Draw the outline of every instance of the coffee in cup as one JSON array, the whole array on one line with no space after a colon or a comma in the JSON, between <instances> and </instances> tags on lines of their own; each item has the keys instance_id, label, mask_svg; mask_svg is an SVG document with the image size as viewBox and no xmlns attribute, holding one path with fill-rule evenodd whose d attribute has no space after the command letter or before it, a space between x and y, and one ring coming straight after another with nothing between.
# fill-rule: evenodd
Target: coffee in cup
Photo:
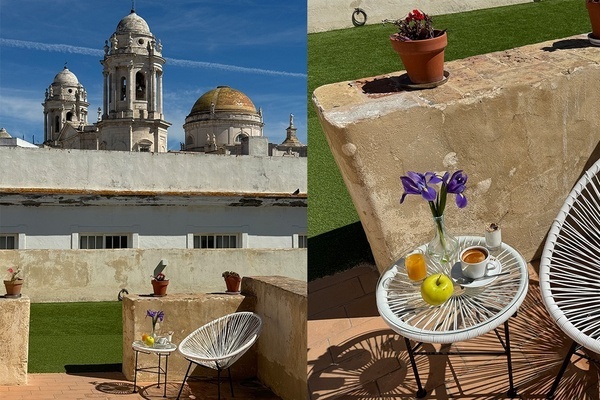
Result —
<instances>
[{"instance_id":1,"label":"coffee in cup","mask_svg":"<svg viewBox=\"0 0 600 400\"><path fill-rule=\"evenodd\" d=\"M463 275L470 278L480 278L492 271L498 267L498 263L496 259L490 255L489 251L484 246L472 246L463 250L460 255L461 267Z\"/></svg>"}]
</instances>

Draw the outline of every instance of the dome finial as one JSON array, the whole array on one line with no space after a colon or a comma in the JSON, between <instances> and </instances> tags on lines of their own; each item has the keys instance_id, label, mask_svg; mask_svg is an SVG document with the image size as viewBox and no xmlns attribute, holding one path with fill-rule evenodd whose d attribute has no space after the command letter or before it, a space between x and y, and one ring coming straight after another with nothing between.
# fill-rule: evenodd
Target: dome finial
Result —
<instances>
[{"instance_id":1,"label":"dome finial","mask_svg":"<svg viewBox=\"0 0 600 400\"><path fill-rule=\"evenodd\" d=\"M132 2L131 13L135 13L135 0L132 0Z\"/></svg>"}]
</instances>

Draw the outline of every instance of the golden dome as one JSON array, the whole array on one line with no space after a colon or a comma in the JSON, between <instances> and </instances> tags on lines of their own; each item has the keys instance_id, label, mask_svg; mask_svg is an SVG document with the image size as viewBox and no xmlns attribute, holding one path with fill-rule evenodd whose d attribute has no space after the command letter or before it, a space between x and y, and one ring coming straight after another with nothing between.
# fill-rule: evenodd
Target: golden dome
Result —
<instances>
[{"instance_id":1,"label":"golden dome","mask_svg":"<svg viewBox=\"0 0 600 400\"><path fill-rule=\"evenodd\" d=\"M250 99L243 93L227 86L218 86L218 87L204 94L197 100L192 108L190 115L200 113L210 113L214 103L214 112L236 112L256 114L257 113L256 108Z\"/></svg>"}]
</instances>

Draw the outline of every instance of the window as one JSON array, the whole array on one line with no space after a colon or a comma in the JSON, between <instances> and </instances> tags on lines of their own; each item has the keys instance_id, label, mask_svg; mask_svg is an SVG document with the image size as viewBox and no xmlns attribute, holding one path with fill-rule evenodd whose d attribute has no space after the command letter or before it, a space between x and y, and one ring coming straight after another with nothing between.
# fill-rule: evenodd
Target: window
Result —
<instances>
[{"instance_id":1,"label":"window","mask_svg":"<svg viewBox=\"0 0 600 400\"><path fill-rule=\"evenodd\" d=\"M122 77L121 80L121 89L120 100L126 100L127 98L127 79L124 77Z\"/></svg>"},{"instance_id":2,"label":"window","mask_svg":"<svg viewBox=\"0 0 600 400\"><path fill-rule=\"evenodd\" d=\"M143 73L139 72L137 72L135 77L136 81L136 100L144 100L146 96L146 90L145 77Z\"/></svg>"},{"instance_id":3,"label":"window","mask_svg":"<svg viewBox=\"0 0 600 400\"><path fill-rule=\"evenodd\" d=\"M14 235L0 235L0 250L9 249L16 249L16 236Z\"/></svg>"},{"instance_id":4,"label":"window","mask_svg":"<svg viewBox=\"0 0 600 400\"><path fill-rule=\"evenodd\" d=\"M194 248L238 248L238 235L233 235L207 234L205 235L194 235Z\"/></svg>"},{"instance_id":5,"label":"window","mask_svg":"<svg viewBox=\"0 0 600 400\"><path fill-rule=\"evenodd\" d=\"M299 233L298 238L298 248L307 248L307 235L300 235Z\"/></svg>"},{"instance_id":6,"label":"window","mask_svg":"<svg viewBox=\"0 0 600 400\"><path fill-rule=\"evenodd\" d=\"M80 235L80 249L110 249L125 248L129 248L128 243L130 242L127 235Z\"/></svg>"}]
</instances>

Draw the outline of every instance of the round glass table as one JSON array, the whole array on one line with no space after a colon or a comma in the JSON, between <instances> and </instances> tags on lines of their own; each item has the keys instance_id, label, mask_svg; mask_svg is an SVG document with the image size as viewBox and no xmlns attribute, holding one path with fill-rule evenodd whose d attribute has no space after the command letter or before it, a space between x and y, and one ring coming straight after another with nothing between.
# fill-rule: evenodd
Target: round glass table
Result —
<instances>
[{"instance_id":1,"label":"round glass table","mask_svg":"<svg viewBox=\"0 0 600 400\"><path fill-rule=\"evenodd\" d=\"M144 371L156 373L158 378L157 387L159 389L161 380L160 378L161 374L164 375L163 392L163 397L166 397L166 387L168 371L168 359L171 353L172 353L177 349L177 345L169 342L168 344L149 346L141 341L134 341L131 346L135 352L135 367L133 388L133 392L137 393L137 375L138 371ZM140 368L138 365L138 353L140 352L147 354L154 354L158 356L158 366L154 367L148 367ZM161 364L163 356L165 359L164 369Z\"/></svg>"},{"instance_id":2,"label":"round glass table","mask_svg":"<svg viewBox=\"0 0 600 400\"><path fill-rule=\"evenodd\" d=\"M527 263L521 254L509 245L503 243L499 249L490 252L499 262L499 270L505 275L461 285L454 281L461 273L458 256L449 263L440 263L426 258L427 274L443 273L453 278L454 292L451 298L439 306L431 306L422 299L420 289L420 282L413 282L408 278L403 256L380 276L376 290L376 296L378 311L390 328L405 338L407 347L419 389L416 396L422 398L427 394L420 382L414 356L421 343L451 343L464 341L486 334L504 324L505 342L500 340L507 358L510 388L508 393L511 397L517 395L513 385L508 325L507 321L518 309L526 296L528 287L528 274ZM475 245L485 246L484 236L459 236L460 249ZM417 248L425 254L425 244ZM413 347L409 339L416 341L418 345ZM452 355L451 351L438 354Z\"/></svg>"}]
</instances>

